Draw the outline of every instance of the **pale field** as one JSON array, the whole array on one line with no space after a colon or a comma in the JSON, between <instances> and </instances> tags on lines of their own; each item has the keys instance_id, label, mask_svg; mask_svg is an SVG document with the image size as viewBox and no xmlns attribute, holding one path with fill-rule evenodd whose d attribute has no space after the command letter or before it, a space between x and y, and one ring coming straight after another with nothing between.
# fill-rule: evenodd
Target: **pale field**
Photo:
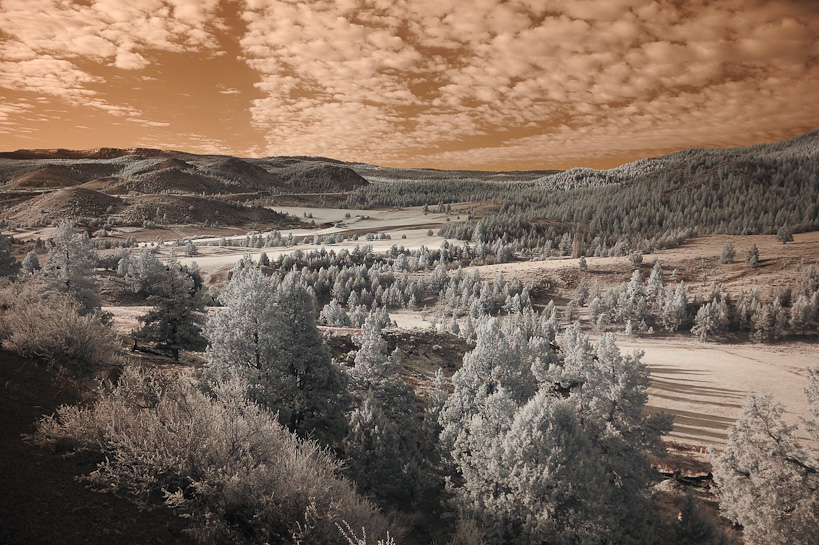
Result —
<instances>
[{"instance_id":1,"label":"pale field","mask_svg":"<svg viewBox=\"0 0 819 545\"><path fill-rule=\"evenodd\" d=\"M649 367L651 379L648 406L651 411L661 410L674 415L674 429L667 438L674 442L694 447L723 446L727 440L728 430L740 415L747 396L752 392L770 394L786 408L786 420L791 424L799 424L799 418L809 416L808 404L803 392L807 382L806 367L819 365L819 352L816 344L801 342L784 343L777 345L700 343L693 336L668 339L618 339L618 345L623 353L631 353L636 350L644 351L643 361ZM804 439L805 433L802 429L800 434Z\"/></svg>"}]
</instances>

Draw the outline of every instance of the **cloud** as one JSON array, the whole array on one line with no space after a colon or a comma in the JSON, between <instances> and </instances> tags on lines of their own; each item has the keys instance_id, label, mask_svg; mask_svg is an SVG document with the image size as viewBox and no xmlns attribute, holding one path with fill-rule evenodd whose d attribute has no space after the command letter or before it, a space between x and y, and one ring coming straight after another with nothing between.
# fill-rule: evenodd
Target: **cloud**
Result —
<instances>
[{"instance_id":1,"label":"cloud","mask_svg":"<svg viewBox=\"0 0 819 545\"><path fill-rule=\"evenodd\" d=\"M57 97L73 105L81 105L104 110L115 115L139 115L131 106L109 104L90 85L104 82L103 78L82 67L90 61L101 66L109 65L122 70L141 70L151 64L146 52L153 50L179 52L215 48L217 43L212 34L204 30L206 23L214 20L218 0L142 0L135 2L128 0L100 0L84 3L65 2L60 0L5 0L0 6L0 25L4 38L0 45L0 86L7 89Z\"/></svg>"},{"instance_id":2,"label":"cloud","mask_svg":"<svg viewBox=\"0 0 819 545\"><path fill-rule=\"evenodd\" d=\"M809 105L819 99L819 10L806 2L691 1L589 0L557 2L483 0L467 3L454 0L398 1L385 6L369 2L299 2L269 0L249 2L243 17L249 29L241 41L247 64L260 73L258 89L268 95L252 102L253 125L266 132L269 153L334 154L340 158L408 162L428 161L439 166L478 167L513 160L532 166L576 160L695 145L723 145L817 126L819 113ZM475 140L494 142L470 149Z\"/></svg>"},{"instance_id":3,"label":"cloud","mask_svg":"<svg viewBox=\"0 0 819 545\"><path fill-rule=\"evenodd\" d=\"M156 108L158 120L151 120L134 106L109 99L104 83L129 72L146 81L159 79L173 86L175 74L150 72L159 51L244 63L243 80L228 70L213 74L214 86L200 100L212 108L213 93L242 96L225 98L226 110L247 96L251 132L265 135L261 153L322 155L387 164L471 168L522 168L597 162L697 145L736 145L777 138L819 127L819 3L799 0L385 0L248 0L222 3L216 0L91 0L4 0L0 5L0 88L37 97L56 98L150 127L162 127L181 114ZM176 147L229 151L230 145L217 136L180 134ZM248 72L255 76L256 93L245 93ZM8 109L4 123L13 123L23 112ZM238 30L234 43L226 42L226 32Z\"/></svg>"}]
</instances>

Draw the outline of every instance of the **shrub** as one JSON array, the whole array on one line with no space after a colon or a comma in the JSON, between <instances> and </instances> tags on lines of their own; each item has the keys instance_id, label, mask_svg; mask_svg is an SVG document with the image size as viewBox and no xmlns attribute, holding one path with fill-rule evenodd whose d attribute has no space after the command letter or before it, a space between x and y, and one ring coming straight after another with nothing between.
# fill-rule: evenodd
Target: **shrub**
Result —
<instances>
[{"instance_id":1,"label":"shrub","mask_svg":"<svg viewBox=\"0 0 819 545\"><path fill-rule=\"evenodd\" d=\"M132 492L141 503L161 493L166 504L192 520L190 531L200 543L313 543L342 544L347 542L337 525L345 521L355 528L366 527L374 537L387 535L387 522L369 502L356 495L350 483L336 476L340 463L314 442L299 439L276 421L275 416L246 398L246 385L235 376L215 384L213 397L202 392L192 380L178 377L162 378L158 373L127 366L117 386L104 392L92 407L63 406L55 416L42 419L35 437L41 444L71 446L75 451L96 454L102 460L88 479L100 486Z\"/></svg>"},{"instance_id":2,"label":"shrub","mask_svg":"<svg viewBox=\"0 0 819 545\"><path fill-rule=\"evenodd\" d=\"M28 285L8 287L0 296L0 305L5 311L2 315L0 337L7 348L23 356L40 358L52 365L66 370L77 377L91 374L102 364L111 362L116 356L116 337L109 327L104 324L101 313L80 314L85 309L73 296L55 294L45 298Z\"/></svg>"}]
</instances>

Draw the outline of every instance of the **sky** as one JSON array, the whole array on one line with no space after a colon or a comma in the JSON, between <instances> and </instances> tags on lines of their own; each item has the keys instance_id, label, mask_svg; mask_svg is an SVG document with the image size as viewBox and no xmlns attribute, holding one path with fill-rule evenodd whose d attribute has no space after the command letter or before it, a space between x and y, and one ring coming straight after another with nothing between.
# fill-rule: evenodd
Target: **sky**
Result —
<instances>
[{"instance_id":1,"label":"sky","mask_svg":"<svg viewBox=\"0 0 819 545\"><path fill-rule=\"evenodd\" d=\"M819 128L819 0L315 0L0 0L0 150L51 148L145 147L242 156L315 155L388 166L510 170L587 167L608 168L637 159L691 147L730 147L780 140Z\"/></svg>"}]
</instances>

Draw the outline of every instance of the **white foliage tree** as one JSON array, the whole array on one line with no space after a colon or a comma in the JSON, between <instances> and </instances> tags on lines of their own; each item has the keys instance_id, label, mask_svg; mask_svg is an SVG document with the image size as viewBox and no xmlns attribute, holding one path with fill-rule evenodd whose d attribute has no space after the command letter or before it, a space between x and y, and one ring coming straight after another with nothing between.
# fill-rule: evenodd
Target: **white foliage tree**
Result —
<instances>
[{"instance_id":1,"label":"white foliage tree","mask_svg":"<svg viewBox=\"0 0 819 545\"><path fill-rule=\"evenodd\" d=\"M723 516L743 526L745 542L751 545L777 545L819 543L819 452L814 446L819 439L819 367L809 368L809 380L806 391L811 413L810 418L804 421L805 428L814 445L802 443L798 437L798 426L787 424L784 419L784 408L769 395L753 394L748 398L740 418L731 430L727 446L718 456L714 453L713 472Z\"/></svg>"},{"instance_id":2,"label":"white foliage tree","mask_svg":"<svg viewBox=\"0 0 819 545\"><path fill-rule=\"evenodd\" d=\"M69 295L76 299L82 306L82 312L86 313L94 310L100 306L94 275L97 260L97 253L92 247L86 235L80 235L76 233L75 224L68 220L63 220L58 223L53 239L53 245L49 251L49 259L37 276L41 284L43 293L47 295L56 293Z\"/></svg>"},{"instance_id":3,"label":"white foliage tree","mask_svg":"<svg viewBox=\"0 0 819 545\"><path fill-rule=\"evenodd\" d=\"M622 357L612 335L604 335L596 347L591 345L576 323L560 336L558 353L552 347L555 338L540 337L517 316L501 325L493 318L479 324L475 350L465 355L463 367L453 376L454 393L446 399L440 414L442 447L463 484L454 489L459 507L479 521L492 543L594 543L598 542L643 543L657 530L649 498L653 473L645 453L658 446L659 437L671 427L666 416L646 417L642 411L647 398L648 372L639 355Z\"/></svg>"},{"instance_id":4,"label":"white foliage tree","mask_svg":"<svg viewBox=\"0 0 819 545\"><path fill-rule=\"evenodd\" d=\"M230 280L219 297L219 301L224 308L218 310L209 318L205 328L205 335L209 344L206 351L208 363L205 369L205 376L210 380L222 379L234 371L249 377L270 363L273 357L274 339L277 333L274 317L274 303L277 286L252 264L246 256L235 269Z\"/></svg>"}]
</instances>

